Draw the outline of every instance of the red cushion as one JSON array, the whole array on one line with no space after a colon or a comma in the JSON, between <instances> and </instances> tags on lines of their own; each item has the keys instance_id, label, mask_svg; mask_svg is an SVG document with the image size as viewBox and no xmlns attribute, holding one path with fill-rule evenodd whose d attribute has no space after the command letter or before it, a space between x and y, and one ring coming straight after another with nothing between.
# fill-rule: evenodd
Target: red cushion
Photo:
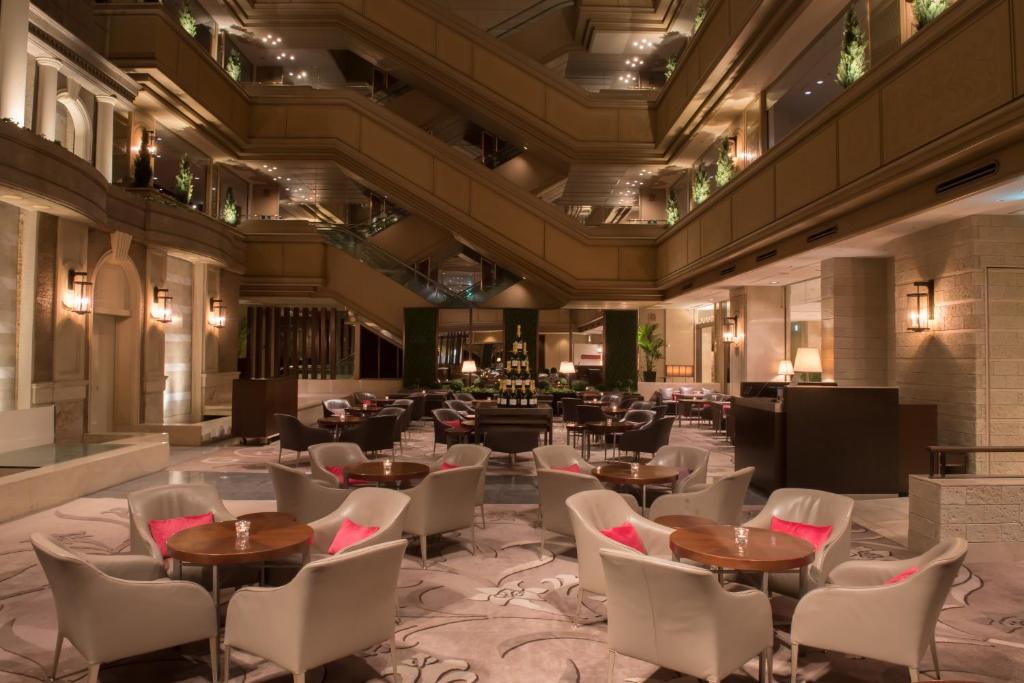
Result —
<instances>
[{"instance_id":1,"label":"red cushion","mask_svg":"<svg viewBox=\"0 0 1024 683\"><path fill-rule=\"evenodd\" d=\"M336 477L340 484L344 484L344 471L342 467L338 466L327 466L325 469ZM367 480L349 476L348 481L350 485L363 485L371 483Z\"/></svg>"},{"instance_id":2,"label":"red cushion","mask_svg":"<svg viewBox=\"0 0 1024 683\"><path fill-rule=\"evenodd\" d=\"M151 520L148 524L151 535L158 545L163 558L169 557L166 545L168 540L178 532L186 529L214 522L213 512L205 513L205 514L166 519Z\"/></svg>"},{"instance_id":3,"label":"red cushion","mask_svg":"<svg viewBox=\"0 0 1024 683\"><path fill-rule=\"evenodd\" d=\"M449 427L453 428L457 428L461 426L461 421L456 419L454 420L445 420L441 422Z\"/></svg>"},{"instance_id":4,"label":"red cushion","mask_svg":"<svg viewBox=\"0 0 1024 683\"><path fill-rule=\"evenodd\" d=\"M646 554L646 550L642 540L638 534L634 526L629 522L625 522L619 526L600 530L601 533L612 540Z\"/></svg>"},{"instance_id":5,"label":"red cushion","mask_svg":"<svg viewBox=\"0 0 1024 683\"><path fill-rule=\"evenodd\" d=\"M458 468L460 466L444 462L441 465L440 469L443 470L449 470Z\"/></svg>"},{"instance_id":6,"label":"red cushion","mask_svg":"<svg viewBox=\"0 0 1024 683\"><path fill-rule=\"evenodd\" d=\"M358 542L365 539L379 531L379 527L362 526L353 522L349 519L345 518L339 528L327 552L333 555Z\"/></svg>"},{"instance_id":7,"label":"red cushion","mask_svg":"<svg viewBox=\"0 0 1024 683\"><path fill-rule=\"evenodd\" d=\"M825 542L826 542L832 530L832 526L819 526L784 520L773 515L771 522L771 530L789 534L810 542L818 551Z\"/></svg>"},{"instance_id":8,"label":"red cushion","mask_svg":"<svg viewBox=\"0 0 1024 683\"><path fill-rule=\"evenodd\" d=\"M890 585L899 583L911 577L919 571L919 567L912 567L892 577L884 582L885 585Z\"/></svg>"},{"instance_id":9,"label":"red cushion","mask_svg":"<svg viewBox=\"0 0 1024 683\"><path fill-rule=\"evenodd\" d=\"M580 473L581 471L579 464L575 463L569 466L561 467L550 468L555 471L561 471L575 473Z\"/></svg>"}]
</instances>

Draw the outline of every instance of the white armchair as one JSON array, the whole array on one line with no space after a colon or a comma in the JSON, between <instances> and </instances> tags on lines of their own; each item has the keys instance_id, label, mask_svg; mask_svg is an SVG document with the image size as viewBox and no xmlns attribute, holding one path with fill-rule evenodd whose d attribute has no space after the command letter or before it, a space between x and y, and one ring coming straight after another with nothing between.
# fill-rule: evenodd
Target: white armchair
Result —
<instances>
[{"instance_id":1,"label":"white armchair","mask_svg":"<svg viewBox=\"0 0 1024 683\"><path fill-rule=\"evenodd\" d=\"M578 450L572 446L556 444L541 446L533 449L534 457L537 471L568 467L575 465L579 466L581 474L590 474L595 467L582 459Z\"/></svg>"},{"instance_id":2,"label":"white armchair","mask_svg":"<svg viewBox=\"0 0 1024 683\"><path fill-rule=\"evenodd\" d=\"M577 473L553 470L547 467L538 467L537 476L541 522L541 552L545 549L546 542L545 531L566 536L573 536L573 528L566 502L568 498L577 493L584 491L604 490L603 484L589 473ZM633 494L617 494L624 499L634 513L640 514L639 506ZM543 456L538 456L538 464Z\"/></svg>"},{"instance_id":3,"label":"white armchair","mask_svg":"<svg viewBox=\"0 0 1024 683\"><path fill-rule=\"evenodd\" d=\"M358 444L349 442L332 442L312 445L309 448L312 478L334 488L350 488L347 472L349 468L369 461ZM327 470L328 467L340 467L344 472L344 482L340 481L335 474Z\"/></svg>"},{"instance_id":4,"label":"white armchair","mask_svg":"<svg viewBox=\"0 0 1024 683\"><path fill-rule=\"evenodd\" d=\"M343 503L330 514L309 524L314 533L310 551L314 560L326 555L341 525L345 519L364 527L379 527L377 532L347 547L343 552L347 553L370 546L401 539L404 517L411 501L409 497L402 492L384 488L368 487L353 490Z\"/></svg>"},{"instance_id":5,"label":"white armchair","mask_svg":"<svg viewBox=\"0 0 1024 683\"><path fill-rule=\"evenodd\" d=\"M639 554L639 552L607 537L601 531L629 522L635 529L649 555L671 560L672 555L668 540L673 530L650 521L644 517L615 492L602 489L577 493L565 501L576 541L579 577L576 617L577 622L585 591L603 595L607 593L605 577L599 552L603 549L622 550Z\"/></svg>"},{"instance_id":6,"label":"white armchair","mask_svg":"<svg viewBox=\"0 0 1024 683\"><path fill-rule=\"evenodd\" d=\"M463 466L455 469L433 472L423 479L421 483L405 492L411 500L404 522L404 532L418 536L423 569L427 567L427 536L468 528L470 532L471 552L475 552L475 533L473 524L474 508L476 504L478 483L483 468L479 466Z\"/></svg>"},{"instance_id":7,"label":"white armchair","mask_svg":"<svg viewBox=\"0 0 1024 683\"><path fill-rule=\"evenodd\" d=\"M771 607L767 595L755 590L729 591L720 585L717 577L709 571L689 565L617 550L601 549L600 556L607 582L607 597L609 668L608 680L612 682L616 653L633 657L713 683L717 683L771 646L773 642Z\"/></svg>"},{"instance_id":8,"label":"white armchair","mask_svg":"<svg viewBox=\"0 0 1024 683\"><path fill-rule=\"evenodd\" d=\"M807 594L797 604L792 623L792 682L796 683L797 660L800 645L830 650L905 666L909 669L911 681L918 681L918 666L927 649L931 649L937 677L941 677L934 633L938 617L968 550L967 541L957 538L941 542L930 551L916 558L896 562L878 561L850 561L837 566L830 576L830 584ZM916 572L897 582L888 585L885 581L915 567Z\"/></svg>"},{"instance_id":9,"label":"white armchair","mask_svg":"<svg viewBox=\"0 0 1024 683\"><path fill-rule=\"evenodd\" d=\"M292 467L269 462L268 469L275 494L277 511L290 514L299 522L308 523L326 516L336 510L347 498L353 490L331 487Z\"/></svg>"},{"instance_id":10,"label":"white armchair","mask_svg":"<svg viewBox=\"0 0 1024 683\"><path fill-rule=\"evenodd\" d=\"M656 499L650 508L650 519L671 515L693 515L711 519L721 524L735 525L739 523L742 512L742 508L754 471L754 467L748 467L721 477L706 487L690 492L666 494Z\"/></svg>"},{"instance_id":11,"label":"white armchair","mask_svg":"<svg viewBox=\"0 0 1024 683\"><path fill-rule=\"evenodd\" d=\"M487 464L492 451L485 446L477 444L455 444L450 446L440 460L431 465L432 469L440 470L443 463L454 467L480 466L481 468L476 501L480 511L482 526L486 528L484 500Z\"/></svg>"},{"instance_id":12,"label":"white armchair","mask_svg":"<svg viewBox=\"0 0 1024 683\"><path fill-rule=\"evenodd\" d=\"M52 675L56 680L63 641L66 637L88 662L88 683L97 683L101 664L200 640L208 640L210 645L212 681L217 679L217 619L213 601L209 593L193 582L167 581L162 562L148 556L85 556L66 548L51 537L36 533L30 540L52 590L57 611L58 627Z\"/></svg>"},{"instance_id":13,"label":"white armchair","mask_svg":"<svg viewBox=\"0 0 1024 683\"><path fill-rule=\"evenodd\" d=\"M130 492L127 497L130 522L130 550L136 554L147 554L154 559L162 562L164 558L158 544L150 533L149 522L155 520L168 519L186 516L202 515L212 512L216 522L229 521L236 518L226 508L218 492L213 486L206 484L171 484ZM176 561L171 563L171 575L175 574L179 567Z\"/></svg>"},{"instance_id":14,"label":"white armchair","mask_svg":"<svg viewBox=\"0 0 1024 683\"><path fill-rule=\"evenodd\" d=\"M238 649L269 660L292 673L295 683L304 683L306 671L389 640L394 680L398 681L396 649L394 639L395 611L398 576L407 541L398 540L330 557L305 565L288 584L275 588L246 587L236 592L228 607L224 641L223 682L228 683L231 649Z\"/></svg>"},{"instance_id":15,"label":"white armchair","mask_svg":"<svg viewBox=\"0 0 1024 683\"><path fill-rule=\"evenodd\" d=\"M824 543L817 550L814 562L808 569L808 578L804 593L824 585L832 569L849 558L850 546L851 521L854 501L850 497L812 489L787 488L774 490L759 514L743 525L752 528L770 529L772 516L788 521L819 526L831 526L832 530ZM769 574L768 583L771 590L795 597L801 597L799 574L795 572Z\"/></svg>"},{"instance_id":16,"label":"white armchair","mask_svg":"<svg viewBox=\"0 0 1024 683\"><path fill-rule=\"evenodd\" d=\"M710 453L708 449L689 446L675 446L669 445L660 447L655 453L648 464L687 470L687 474L676 479L671 486L673 493L680 493L698 490L706 483Z\"/></svg>"}]
</instances>

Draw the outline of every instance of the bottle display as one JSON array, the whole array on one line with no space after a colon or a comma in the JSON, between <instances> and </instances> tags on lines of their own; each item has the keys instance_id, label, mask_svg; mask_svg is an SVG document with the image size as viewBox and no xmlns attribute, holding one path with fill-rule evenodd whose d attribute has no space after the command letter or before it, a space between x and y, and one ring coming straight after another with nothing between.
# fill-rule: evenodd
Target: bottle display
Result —
<instances>
[{"instance_id":1,"label":"bottle display","mask_svg":"<svg viewBox=\"0 0 1024 683\"><path fill-rule=\"evenodd\" d=\"M527 346L522 336L521 325L516 325L516 335L512 343L509 356L506 360L505 376L500 382L500 388L497 404L502 407L537 407L537 388L529 365L528 352Z\"/></svg>"}]
</instances>

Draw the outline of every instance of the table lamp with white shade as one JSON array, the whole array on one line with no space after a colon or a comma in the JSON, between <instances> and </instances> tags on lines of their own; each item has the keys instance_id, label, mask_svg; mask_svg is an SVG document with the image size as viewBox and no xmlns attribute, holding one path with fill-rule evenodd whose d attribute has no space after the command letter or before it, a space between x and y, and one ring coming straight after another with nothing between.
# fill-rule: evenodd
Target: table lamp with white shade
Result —
<instances>
[{"instance_id":1,"label":"table lamp with white shade","mask_svg":"<svg viewBox=\"0 0 1024 683\"><path fill-rule=\"evenodd\" d=\"M478 368L474 359L467 359L462 362L461 371L462 375L472 375L478 372Z\"/></svg>"},{"instance_id":2,"label":"table lamp with white shade","mask_svg":"<svg viewBox=\"0 0 1024 683\"><path fill-rule=\"evenodd\" d=\"M796 357L793 364L793 368L796 373L822 373L822 368L821 359L819 350L815 348L805 347L801 347L797 349Z\"/></svg>"},{"instance_id":3,"label":"table lamp with white shade","mask_svg":"<svg viewBox=\"0 0 1024 683\"><path fill-rule=\"evenodd\" d=\"M778 365L777 374L783 376L786 382L790 382L794 373L793 363L788 360L781 360Z\"/></svg>"},{"instance_id":4,"label":"table lamp with white shade","mask_svg":"<svg viewBox=\"0 0 1024 683\"><path fill-rule=\"evenodd\" d=\"M565 375L571 375L577 373L573 361L561 361L559 368L559 373Z\"/></svg>"}]
</instances>

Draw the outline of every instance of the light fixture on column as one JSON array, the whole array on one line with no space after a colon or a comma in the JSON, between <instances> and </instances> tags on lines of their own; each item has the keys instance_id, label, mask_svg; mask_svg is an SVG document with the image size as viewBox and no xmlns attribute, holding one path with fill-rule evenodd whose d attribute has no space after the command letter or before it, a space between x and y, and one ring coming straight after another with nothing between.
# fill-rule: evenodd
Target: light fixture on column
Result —
<instances>
[{"instance_id":1,"label":"light fixture on column","mask_svg":"<svg viewBox=\"0 0 1024 683\"><path fill-rule=\"evenodd\" d=\"M666 365L666 373L667 377L688 377L692 378L694 375L694 365Z\"/></svg>"},{"instance_id":2,"label":"light fixture on column","mask_svg":"<svg viewBox=\"0 0 1024 683\"><path fill-rule=\"evenodd\" d=\"M726 344L730 344L738 340L737 331L738 316L726 316L723 321L722 341Z\"/></svg>"},{"instance_id":3,"label":"light fixture on column","mask_svg":"<svg viewBox=\"0 0 1024 683\"><path fill-rule=\"evenodd\" d=\"M218 298L211 298L209 305L209 313L208 320L211 326L217 328L221 328L225 327L226 321L226 310L222 300Z\"/></svg>"},{"instance_id":4,"label":"light fixture on column","mask_svg":"<svg viewBox=\"0 0 1024 683\"><path fill-rule=\"evenodd\" d=\"M88 281L86 272L69 269L67 280L67 288L62 303L67 310L77 314L86 314L92 310L92 299L91 295L93 283Z\"/></svg>"},{"instance_id":5,"label":"light fixture on column","mask_svg":"<svg viewBox=\"0 0 1024 683\"><path fill-rule=\"evenodd\" d=\"M151 316L156 321L165 324L172 322L173 320L172 304L173 298L169 294L169 290L165 288L154 287L153 294L153 301L151 307Z\"/></svg>"},{"instance_id":6,"label":"light fixture on column","mask_svg":"<svg viewBox=\"0 0 1024 683\"><path fill-rule=\"evenodd\" d=\"M922 332L930 329L930 323L934 318L934 280L914 281L915 291L907 295L908 300L909 322L908 331L917 332Z\"/></svg>"},{"instance_id":7,"label":"light fixture on column","mask_svg":"<svg viewBox=\"0 0 1024 683\"><path fill-rule=\"evenodd\" d=\"M781 360L778 365L777 374L784 377L784 381L789 382L794 374L794 367L792 361L786 360Z\"/></svg>"}]
</instances>

